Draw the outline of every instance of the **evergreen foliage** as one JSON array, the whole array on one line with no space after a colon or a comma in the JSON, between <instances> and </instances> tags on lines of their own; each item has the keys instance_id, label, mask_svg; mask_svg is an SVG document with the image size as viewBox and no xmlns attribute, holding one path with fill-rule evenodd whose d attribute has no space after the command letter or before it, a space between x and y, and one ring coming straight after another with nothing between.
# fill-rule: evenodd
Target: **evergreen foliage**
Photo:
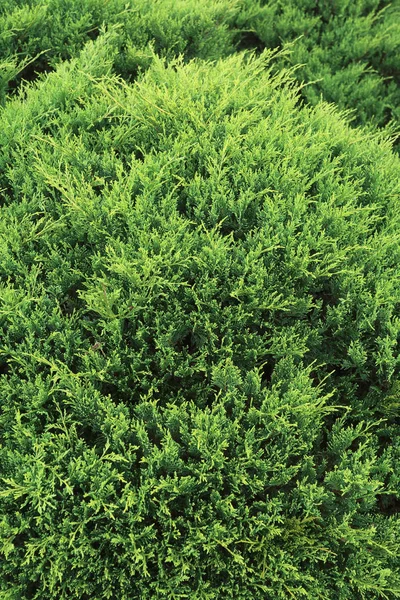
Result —
<instances>
[{"instance_id":1,"label":"evergreen foliage","mask_svg":"<svg viewBox=\"0 0 400 600\"><path fill-rule=\"evenodd\" d=\"M0 13L0 102L7 89L13 91L22 80L33 80L39 73L53 70L59 61L75 57L86 41L97 38L103 25L118 30L118 56L114 68L127 79L135 78L139 70L147 68L151 62L152 50L169 58L183 54L187 59L198 58L214 60L229 55L238 49L289 48L291 52L279 61L279 66L302 65L296 72L297 79L308 84L302 91L305 100L314 105L322 98L344 109L352 109L355 123L382 127L398 122L400 117L400 0L243 0L112 0L51 0L47 2L28 0L1 0Z\"/></svg>"},{"instance_id":2,"label":"evergreen foliage","mask_svg":"<svg viewBox=\"0 0 400 600\"><path fill-rule=\"evenodd\" d=\"M314 106L322 98L329 102L334 102L342 109L352 109L355 122L362 125L384 126L393 121L398 125L400 115L400 0L393 2L374 0L261 0L261 5L254 9L254 2L250 0L249 5L254 11L245 13L250 16L247 24L253 37L252 42L267 47L289 46L292 51L288 60L289 65L303 65L296 73L297 79L308 84L302 91L304 98Z\"/></svg>"},{"instance_id":3,"label":"evergreen foliage","mask_svg":"<svg viewBox=\"0 0 400 600\"><path fill-rule=\"evenodd\" d=\"M299 33L300 15L284 36L283 19L291 7L227 2L142 2L50 0L46 7L33 2L7 1L2 4L3 105L0 112L0 593L3 600L105 599L275 599L378 600L400 598L400 418L400 210L400 160L384 130L356 126L342 109L355 102L345 85L343 97L331 98L324 82L320 88L331 103L317 102L316 87L299 85L298 78L320 76L322 62L301 71L293 66L309 42L298 40L290 52L258 48L258 53L234 52L250 44L249 24L268 48ZM372 115L381 126L387 119L380 103L394 103L398 89L365 71L353 91L370 90L359 107L360 122ZM369 32L387 44L386 65L394 63L395 38L382 33L395 9L387 9ZM319 15L314 48L327 49L321 38L332 35L331 20ZM378 6L367 2L353 4L354 19L365 24ZM342 46L347 76L356 56ZM274 31L268 35L268 10L274 10ZM329 72L336 58L323 63Z\"/></svg>"}]
</instances>

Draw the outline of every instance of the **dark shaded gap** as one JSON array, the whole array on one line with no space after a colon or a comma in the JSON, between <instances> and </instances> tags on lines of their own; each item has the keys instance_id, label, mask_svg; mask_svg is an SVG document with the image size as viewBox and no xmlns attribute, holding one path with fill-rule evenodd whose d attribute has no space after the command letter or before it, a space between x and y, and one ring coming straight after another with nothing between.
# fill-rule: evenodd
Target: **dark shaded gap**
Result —
<instances>
[{"instance_id":1,"label":"dark shaded gap","mask_svg":"<svg viewBox=\"0 0 400 600\"><path fill-rule=\"evenodd\" d=\"M266 47L264 43L258 36L256 32L250 30L242 33L239 41L237 44L237 51L239 52L247 50L251 50L256 52L256 54L260 54Z\"/></svg>"}]
</instances>

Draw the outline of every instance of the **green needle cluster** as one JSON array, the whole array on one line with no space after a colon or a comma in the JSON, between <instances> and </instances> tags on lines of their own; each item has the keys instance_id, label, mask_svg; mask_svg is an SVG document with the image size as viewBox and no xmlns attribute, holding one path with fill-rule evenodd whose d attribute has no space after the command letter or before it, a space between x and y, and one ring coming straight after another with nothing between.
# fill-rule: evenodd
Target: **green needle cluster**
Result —
<instances>
[{"instance_id":1,"label":"green needle cluster","mask_svg":"<svg viewBox=\"0 0 400 600\"><path fill-rule=\"evenodd\" d=\"M291 600L392 600L400 596L400 160L394 144L399 103L399 6L369 0L341 1L120 0L50 0L45 4L23 0L3 0L0 10L0 568L0 600Z\"/></svg>"}]
</instances>

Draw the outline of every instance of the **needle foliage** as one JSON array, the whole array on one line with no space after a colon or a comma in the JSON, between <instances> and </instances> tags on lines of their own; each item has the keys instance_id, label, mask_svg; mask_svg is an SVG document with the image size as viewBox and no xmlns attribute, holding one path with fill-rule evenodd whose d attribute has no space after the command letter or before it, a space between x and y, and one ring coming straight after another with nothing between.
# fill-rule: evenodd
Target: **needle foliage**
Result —
<instances>
[{"instance_id":1,"label":"needle foliage","mask_svg":"<svg viewBox=\"0 0 400 600\"><path fill-rule=\"evenodd\" d=\"M58 1L53 22L34 2L4 2L2 22L32 24L26 36L10 34L24 62L53 44L52 64L14 87L6 77L0 121L0 598L6 600L272 599L378 600L400 598L400 357L400 160L384 130L356 127L347 113L328 102L307 102L285 51L234 52L243 21L264 7L218 2L177 2L144 3L137 12L129 4L90 1L86 6ZM128 31L119 19L138 19L142 25ZM37 13L43 21L34 34ZM101 28L91 41L89 29Z\"/></svg>"},{"instance_id":2,"label":"needle foliage","mask_svg":"<svg viewBox=\"0 0 400 600\"><path fill-rule=\"evenodd\" d=\"M241 49L252 49L259 52L264 49L285 48L291 51L277 62L277 67L300 66L295 74L297 81L308 84L302 91L303 98L314 106L321 99L336 103L341 109L352 109L354 123L382 127L397 125L400 117L400 0L218 0L47 0L2 0L0 8L0 103L7 91L13 93L23 80L33 81L39 74L52 71L61 61L75 57L87 41L96 39L104 26L118 30L118 56L113 67L127 80L135 79L139 71L149 67L154 48L158 55L171 58L182 55L188 60L195 57L212 60L227 56Z\"/></svg>"},{"instance_id":3,"label":"needle foliage","mask_svg":"<svg viewBox=\"0 0 400 600\"><path fill-rule=\"evenodd\" d=\"M292 65L302 64L296 74L296 78L307 83L302 93L307 102L316 105L321 97L327 101L336 103L340 108L353 110L354 123L382 127L393 121L398 125L400 113L400 1L373 0L264 0L257 6L250 0L246 13L249 43L262 47L290 46L291 53L285 62Z\"/></svg>"}]
</instances>

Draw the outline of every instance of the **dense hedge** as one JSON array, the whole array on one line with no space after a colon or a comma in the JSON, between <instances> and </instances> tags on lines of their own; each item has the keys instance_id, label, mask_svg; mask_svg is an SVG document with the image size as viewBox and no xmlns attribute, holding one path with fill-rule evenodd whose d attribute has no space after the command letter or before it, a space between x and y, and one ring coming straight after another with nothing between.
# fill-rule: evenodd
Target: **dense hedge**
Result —
<instances>
[{"instance_id":1,"label":"dense hedge","mask_svg":"<svg viewBox=\"0 0 400 600\"><path fill-rule=\"evenodd\" d=\"M254 11L249 20L253 30L249 41L259 46L272 47L290 45L292 51L288 61L292 65L303 65L296 73L297 80L308 83L302 92L306 100L315 106L322 96L327 101L334 102L343 109L352 109L356 123L384 126L393 120L398 123L400 116L400 1L371 0L261 0L262 6ZM254 8L254 2L250 0L247 5Z\"/></svg>"},{"instance_id":2,"label":"dense hedge","mask_svg":"<svg viewBox=\"0 0 400 600\"><path fill-rule=\"evenodd\" d=\"M88 42L80 54L8 99L0 114L0 279L0 462L2 475L0 490L0 597L8 600L189 598L194 599L378 599L400 597L399 439L400 161L383 135L352 127L332 105L302 106L292 72L277 70L270 52L258 58L237 54L214 64L161 59L152 53L150 66L133 84L114 74L121 60L118 30Z\"/></svg>"},{"instance_id":3,"label":"dense hedge","mask_svg":"<svg viewBox=\"0 0 400 600\"><path fill-rule=\"evenodd\" d=\"M13 91L22 80L34 80L40 73L52 71L60 61L75 57L87 41L94 39L99 35L103 27L114 28L118 45L118 56L113 67L127 79L134 78L139 70L149 66L154 51L166 57L173 57L182 53L189 59L194 57L212 59L217 59L234 51L236 47L235 38L235 20L240 8L229 0L165 0L150 2L143 0L128 3L124 0L51 0L45 3L5 0L0 8L0 57L3 61L3 98L6 91Z\"/></svg>"},{"instance_id":4,"label":"dense hedge","mask_svg":"<svg viewBox=\"0 0 400 600\"><path fill-rule=\"evenodd\" d=\"M328 102L335 102L340 108L351 109L356 124L385 126L400 119L400 0L243 0L129 0L50 0L46 2L29 0L2 0L0 10L0 102L7 90L12 92L22 80L33 80L39 73L51 71L60 61L74 57L87 41L98 36L103 25L118 30L118 55L114 67L126 80L136 77L138 70L147 68L151 62L152 50L169 58L182 54L187 58L217 59L231 54L238 49L290 48L291 53L278 61L278 65L304 65L296 71L297 81L307 83L301 92L308 103L317 104L321 96Z\"/></svg>"}]
</instances>

